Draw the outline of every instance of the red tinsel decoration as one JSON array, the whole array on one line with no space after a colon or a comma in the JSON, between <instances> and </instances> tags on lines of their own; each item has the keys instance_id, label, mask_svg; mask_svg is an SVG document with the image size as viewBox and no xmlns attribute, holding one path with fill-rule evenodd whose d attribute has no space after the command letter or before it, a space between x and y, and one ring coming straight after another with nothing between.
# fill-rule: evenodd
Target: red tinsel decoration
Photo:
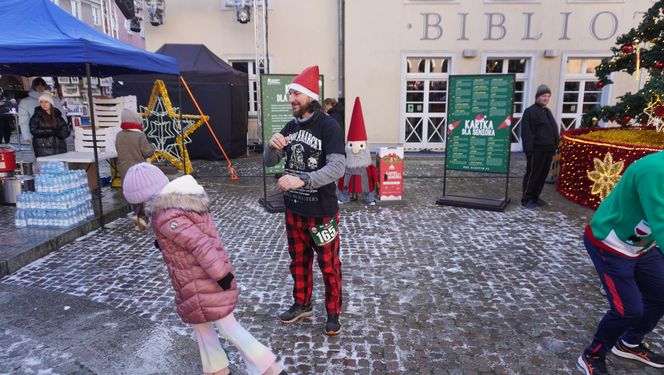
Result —
<instances>
[{"instance_id":1,"label":"red tinsel decoration","mask_svg":"<svg viewBox=\"0 0 664 375\"><path fill-rule=\"evenodd\" d=\"M588 172L595 170L594 162L595 158L603 160L607 152L611 152L614 162L623 161L625 169L633 162L648 154L661 151L661 149L614 143L616 144L603 143L580 138L577 136L595 131L602 131L607 129L597 129L584 128L567 131L563 133L560 146L560 171L556 186L556 190L571 201L595 210L601 202L599 195L591 195L592 182L588 177Z\"/></svg>"}]
</instances>

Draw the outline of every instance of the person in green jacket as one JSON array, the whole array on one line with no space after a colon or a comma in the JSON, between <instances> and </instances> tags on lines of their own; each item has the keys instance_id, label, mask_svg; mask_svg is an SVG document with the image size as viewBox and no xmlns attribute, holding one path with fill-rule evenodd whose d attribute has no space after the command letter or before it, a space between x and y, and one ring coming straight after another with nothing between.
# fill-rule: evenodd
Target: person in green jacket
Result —
<instances>
[{"instance_id":1,"label":"person in green jacket","mask_svg":"<svg viewBox=\"0 0 664 375\"><path fill-rule=\"evenodd\" d=\"M664 257L659 246L664 243L664 150L644 157L631 164L625 171L619 183L600 205L585 231L584 243L605 289L610 308L600 322L592 342L578 359L578 366L587 375L599 375L608 374L605 358L609 351L620 357L635 360L656 368L664 368L664 356L654 353L643 340L644 336L654 329L664 313Z\"/></svg>"}]
</instances>

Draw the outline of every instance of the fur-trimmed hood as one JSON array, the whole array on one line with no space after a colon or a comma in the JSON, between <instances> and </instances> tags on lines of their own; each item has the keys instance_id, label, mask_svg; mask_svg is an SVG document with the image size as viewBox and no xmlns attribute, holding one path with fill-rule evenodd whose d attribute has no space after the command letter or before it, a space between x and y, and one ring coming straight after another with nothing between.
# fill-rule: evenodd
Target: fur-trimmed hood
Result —
<instances>
[{"instance_id":1,"label":"fur-trimmed hood","mask_svg":"<svg viewBox=\"0 0 664 375\"><path fill-rule=\"evenodd\" d=\"M146 203L146 212L152 213L171 208L200 213L204 213L209 211L210 203L209 199L202 186L198 184L196 180L191 175L185 175L170 182L164 187L160 193Z\"/></svg>"}]
</instances>

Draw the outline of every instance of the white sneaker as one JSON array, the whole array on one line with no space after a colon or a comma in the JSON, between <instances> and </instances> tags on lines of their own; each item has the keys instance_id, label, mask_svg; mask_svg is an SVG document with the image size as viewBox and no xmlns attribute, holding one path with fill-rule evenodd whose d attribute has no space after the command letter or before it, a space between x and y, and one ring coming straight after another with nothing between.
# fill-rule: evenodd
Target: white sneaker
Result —
<instances>
[{"instance_id":1,"label":"white sneaker","mask_svg":"<svg viewBox=\"0 0 664 375\"><path fill-rule=\"evenodd\" d=\"M148 225L146 221L142 218L138 218L137 221L136 227L138 231L143 231L147 229Z\"/></svg>"}]
</instances>

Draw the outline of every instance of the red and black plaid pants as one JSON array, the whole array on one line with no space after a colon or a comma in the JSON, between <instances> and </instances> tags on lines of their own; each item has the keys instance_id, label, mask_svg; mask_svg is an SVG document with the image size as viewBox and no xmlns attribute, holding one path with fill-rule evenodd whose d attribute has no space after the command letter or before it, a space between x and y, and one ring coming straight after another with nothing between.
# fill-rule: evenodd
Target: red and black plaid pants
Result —
<instances>
[{"instance_id":1,"label":"red and black plaid pants","mask_svg":"<svg viewBox=\"0 0 664 375\"><path fill-rule=\"evenodd\" d=\"M311 302L313 283L312 265L315 251L320 270L322 274L325 288L325 301L328 314L337 314L341 313L342 297L342 276L339 255L340 236L338 233L333 241L322 246L317 246L308 228L329 222L333 217L303 217L286 209L286 230L288 241L288 249L291 260L290 271L294 281L293 296L296 303L307 307ZM340 216L338 212L336 218L338 224Z\"/></svg>"}]
</instances>

